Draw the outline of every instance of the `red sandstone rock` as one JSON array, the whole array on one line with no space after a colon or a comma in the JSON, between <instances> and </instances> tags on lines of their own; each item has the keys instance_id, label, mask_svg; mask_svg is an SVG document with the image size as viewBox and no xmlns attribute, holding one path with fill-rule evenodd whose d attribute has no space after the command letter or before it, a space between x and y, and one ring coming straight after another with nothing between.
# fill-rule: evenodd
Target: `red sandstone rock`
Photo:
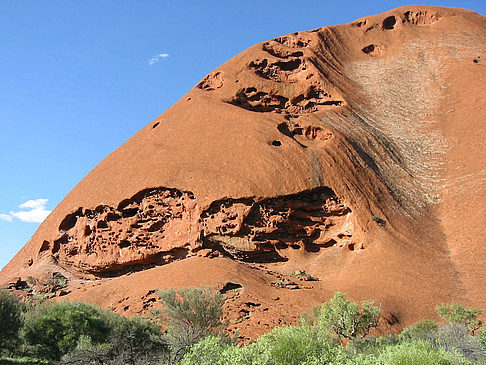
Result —
<instances>
[{"instance_id":1,"label":"red sandstone rock","mask_svg":"<svg viewBox=\"0 0 486 365\"><path fill-rule=\"evenodd\" d=\"M243 342L282 324L293 323L301 312L329 298L336 289L348 293L354 300L371 299L381 303L385 313L382 327L407 325L433 313L437 302L456 300L475 307L486 308L484 262L486 258L485 225L485 154L486 70L480 61L486 52L486 20L482 16L468 10L422 6L408 6L346 24L293 33L251 47L206 76L194 89L105 159L65 197L16 257L0 273L0 282L9 284L11 276L20 276L19 282L59 272L68 279L69 289L62 289L67 299L92 301L126 314L146 313L155 301L151 296L158 287L209 285L226 290L225 314L232 324L230 330L239 328ZM301 281L289 275L297 269L320 281ZM224 258L190 257L214 255L218 253Z\"/></svg>"}]
</instances>

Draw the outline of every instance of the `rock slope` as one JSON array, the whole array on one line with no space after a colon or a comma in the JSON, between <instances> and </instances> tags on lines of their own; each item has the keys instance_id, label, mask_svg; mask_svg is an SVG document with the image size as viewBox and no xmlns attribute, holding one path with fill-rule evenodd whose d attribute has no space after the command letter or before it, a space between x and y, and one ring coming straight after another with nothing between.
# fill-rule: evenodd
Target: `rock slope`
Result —
<instances>
[{"instance_id":1,"label":"rock slope","mask_svg":"<svg viewBox=\"0 0 486 365\"><path fill-rule=\"evenodd\" d=\"M484 237L486 192L485 148L486 82L486 19L473 11L425 6L406 6L346 24L293 33L252 46L209 74L180 100L105 159L64 198L16 257L0 272L0 281L21 292L42 293L95 302L123 313L146 313L155 303L155 289L176 286L212 285L227 295L226 316L246 341L278 324L294 322L300 312L329 298L336 289L346 292L354 299L372 299L383 306L383 328L403 326L433 313L435 303L454 300L486 309L486 241ZM64 277L63 285L52 286L52 278Z\"/></svg>"}]
</instances>

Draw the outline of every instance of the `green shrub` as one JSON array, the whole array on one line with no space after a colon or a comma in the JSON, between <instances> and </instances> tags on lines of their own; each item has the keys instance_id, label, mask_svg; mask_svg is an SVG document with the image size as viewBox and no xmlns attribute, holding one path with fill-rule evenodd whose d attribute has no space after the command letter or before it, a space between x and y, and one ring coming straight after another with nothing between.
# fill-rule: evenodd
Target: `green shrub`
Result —
<instances>
[{"instance_id":1,"label":"green shrub","mask_svg":"<svg viewBox=\"0 0 486 365\"><path fill-rule=\"evenodd\" d=\"M23 323L23 306L15 295L10 295L7 291L2 289L0 292L0 355L4 350L11 349L17 344L19 337L19 332Z\"/></svg>"},{"instance_id":2,"label":"green shrub","mask_svg":"<svg viewBox=\"0 0 486 365\"><path fill-rule=\"evenodd\" d=\"M56 273L53 273L51 278L47 280L46 285L55 287L56 288L63 288L67 286L68 280L67 278L60 273L58 272L54 272Z\"/></svg>"},{"instance_id":3,"label":"green shrub","mask_svg":"<svg viewBox=\"0 0 486 365\"><path fill-rule=\"evenodd\" d=\"M358 354L369 355L375 355L379 354L382 350L388 346L396 345L399 341L399 339L396 335L392 334L388 334L380 337L368 337L363 339L357 338L353 341L349 342L346 347L346 351L356 357Z\"/></svg>"},{"instance_id":4,"label":"green shrub","mask_svg":"<svg viewBox=\"0 0 486 365\"><path fill-rule=\"evenodd\" d=\"M429 319L425 319L403 330L400 334L399 338L403 341L407 341L422 340L433 341L437 335L439 327L437 323Z\"/></svg>"},{"instance_id":5,"label":"green shrub","mask_svg":"<svg viewBox=\"0 0 486 365\"><path fill-rule=\"evenodd\" d=\"M79 337L76 347L70 352L62 357L60 364L80 365L89 364L128 364L132 365L139 364L153 364L161 362L167 358L167 348L162 339L163 336L160 327L141 317L127 318L114 313L108 310L101 310L101 318L110 331L110 335L101 343L93 341L90 336L83 335Z\"/></svg>"},{"instance_id":6,"label":"green shrub","mask_svg":"<svg viewBox=\"0 0 486 365\"><path fill-rule=\"evenodd\" d=\"M24 365L50 365L48 361L34 358L24 357L18 357L14 358L1 358L0 360L0 364L3 365L15 365L19 364Z\"/></svg>"},{"instance_id":7,"label":"green shrub","mask_svg":"<svg viewBox=\"0 0 486 365\"><path fill-rule=\"evenodd\" d=\"M386 347L382 353L376 358L376 364L389 365L467 365L472 363L456 353L450 353L440 349L436 350L428 341L413 341L411 342L406 342L393 346Z\"/></svg>"},{"instance_id":8,"label":"green shrub","mask_svg":"<svg viewBox=\"0 0 486 365\"><path fill-rule=\"evenodd\" d=\"M373 306L373 302L363 301L361 307L357 304L348 300L345 294L336 291L332 299L318 307L314 312L316 319L317 325L321 328L337 335L340 339L345 338L349 340L353 340L358 337L363 338L369 333L370 329L377 326L380 313L380 307Z\"/></svg>"},{"instance_id":9,"label":"green shrub","mask_svg":"<svg viewBox=\"0 0 486 365\"><path fill-rule=\"evenodd\" d=\"M113 313L109 311L104 311L104 318L105 321L112 330L107 342L112 346L111 357L124 364L152 364L166 358L168 353L168 346L164 341L160 326L153 323L142 317L127 318Z\"/></svg>"},{"instance_id":10,"label":"green shrub","mask_svg":"<svg viewBox=\"0 0 486 365\"><path fill-rule=\"evenodd\" d=\"M482 347L485 352L486 350L486 328L483 328L478 335L478 340Z\"/></svg>"},{"instance_id":11,"label":"green shrub","mask_svg":"<svg viewBox=\"0 0 486 365\"><path fill-rule=\"evenodd\" d=\"M109 335L110 329L101 317L101 310L84 303L46 303L37 306L31 311L27 313L25 323L23 336L27 344L32 347L37 357L44 359L58 360L64 355L73 350L76 346L79 339L83 335L90 338L93 343L101 343Z\"/></svg>"},{"instance_id":12,"label":"green shrub","mask_svg":"<svg viewBox=\"0 0 486 365\"><path fill-rule=\"evenodd\" d=\"M224 341L219 337L210 335L204 339L193 346L187 354L185 354L183 360L181 361L181 365L190 365L194 364L203 365L213 365L224 364L225 354L231 347L231 345Z\"/></svg>"},{"instance_id":13,"label":"green shrub","mask_svg":"<svg viewBox=\"0 0 486 365\"><path fill-rule=\"evenodd\" d=\"M258 338L256 342L242 347L232 346L220 338L211 336L197 344L186 354L181 364L186 365L194 364L209 365L224 365L228 364L243 365L270 365L283 364L287 365L314 364L346 364L349 359L341 347L328 338L321 338L314 329L305 326L277 327L269 333Z\"/></svg>"},{"instance_id":14,"label":"green shrub","mask_svg":"<svg viewBox=\"0 0 486 365\"><path fill-rule=\"evenodd\" d=\"M182 288L177 290L171 289L158 292L164 307L161 313L161 320L167 327L167 339L171 347L173 357L173 361L179 361L191 346L210 335L222 335L223 325L221 318L223 313L222 308L224 301L223 297L219 292L209 288L201 287L203 288Z\"/></svg>"},{"instance_id":15,"label":"green shrub","mask_svg":"<svg viewBox=\"0 0 486 365\"><path fill-rule=\"evenodd\" d=\"M476 362L484 358L484 351L478 338L473 336L468 333L468 329L463 323L449 323L439 329L435 342L438 347L450 353L458 352L471 361Z\"/></svg>"},{"instance_id":16,"label":"green shrub","mask_svg":"<svg viewBox=\"0 0 486 365\"><path fill-rule=\"evenodd\" d=\"M321 337L319 333L315 329L305 326L291 326L289 327L278 327L274 329L269 333L258 338L255 347L255 359L262 359L262 364L282 364L295 365L318 361L319 364L334 364L346 358L342 348L338 347L336 342L327 337Z\"/></svg>"},{"instance_id":17,"label":"green shrub","mask_svg":"<svg viewBox=\"0 0 486 365\"><path fill-rule=\"evenodd\" d=\"M443 303L436 306L436 310L440 317L451 323L460 323L465 325L473 335L476 330L480 328L481 322L476 318L484 312L479 309L469 309L461 304L454 302L447 304Z\"/></svg>"},{"instance_id":18,"label":"green shrub","mask_svg":"<svg viewBox=\"0 0 486 365\"><path fill-rule=\"evenodd\" d=\"M59 363L61 365L83 365L87 364L96 365L100 365L109 364L110 360L112 359L113 345L106 343L93 343L90 337L82 335L78 340L76 348L68 354L64 355Z\"/></svg>"}]
</instances>

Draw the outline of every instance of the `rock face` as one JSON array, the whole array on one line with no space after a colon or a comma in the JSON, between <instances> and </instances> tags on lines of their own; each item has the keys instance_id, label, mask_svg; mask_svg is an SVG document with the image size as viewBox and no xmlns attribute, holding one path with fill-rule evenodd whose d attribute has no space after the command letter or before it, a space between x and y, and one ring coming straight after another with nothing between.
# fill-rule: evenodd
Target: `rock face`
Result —
<instances>
[{"instance_id":1,"label":"rock face","mask_svg":"<svg viewBox=\"0 0 486 365\"><path fill-rule=\"evenodd\" d=\"M16 257L0 273L0 283L25 282L32 292L45 290L39 277L50 277L55 273L65 278L62 294L71 299L91 300L124 313L143 313L153 305L155 289L173 286L213 285L227 294L226 316L247 340L279 324L292 322L300 312L329 298L336 289L346 292L354 299L381 300L385 315L382 325L399 328L432 313L435 303L454 300L485 309L486 243L482 229L485 225L486 179L485 160L486 70L482 60L486 57L486 19L468 10L422 6L408 6L346 24L290 34L253 46L209 74L184 97L101 162L60 203Z\"/></svg>"},{"instance_id":2,"label":"rock face","mask_svg":"<svg viewBox=\"0 0 486 365\"><path fill-rule=\"evenodd\" d=\"M206 210L200 211L194 194L173 189L160 188L145 190L119 203L117 208L101 205L93 209L80 209L68 215L60 222L58 238L51 243L45 240L39 253L48 252L60 265L83 271L102 274L130 269L136 264L166 264L176 259L183 258L204 248L212 248L230 257L253 262L267 262L287 261L284 252L289 246L315 253L327 247L347 244L350 250L355 249L352 240L354 231L352 214L349 208L339 200L329 188L317 188L296 194L264 199L258 202L253 198L225 199L213 202Z\"/></svg>"}]
</instances>

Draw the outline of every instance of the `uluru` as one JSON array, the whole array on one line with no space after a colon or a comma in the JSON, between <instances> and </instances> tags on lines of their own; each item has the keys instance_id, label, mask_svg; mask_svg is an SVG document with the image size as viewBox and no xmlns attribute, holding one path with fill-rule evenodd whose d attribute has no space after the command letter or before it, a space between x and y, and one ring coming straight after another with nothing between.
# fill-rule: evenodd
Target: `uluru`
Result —
<instances>
[{"instance_id":1,"label":"uluru","mask_svg":"<svg viewBox=\"0 0 486 365\"><path fill-rule=\"evenodd\" d=\"M227 295L224 308L230 331L238 329L242 340L249 341L279 325L297 323L299 314L328 299L338 290L355 300L371 299L382 308L381 328L397 330L434 314L434 306L441 302L459 301L471 307L486 308L486 127L486 19L476 12L460 9L416 5L406 6L344 24L291 33L252 46L209 73L182 98L99 163L52 211L28 242L0 272L0 285L19 293L29 286L33 293L50 292L55 299L95 303L126 315L147 315L156 304L157 288L210 286ZM67 286L58 290L50 285L55 274L66 278Z\"/></svg>"}]
</instances>

